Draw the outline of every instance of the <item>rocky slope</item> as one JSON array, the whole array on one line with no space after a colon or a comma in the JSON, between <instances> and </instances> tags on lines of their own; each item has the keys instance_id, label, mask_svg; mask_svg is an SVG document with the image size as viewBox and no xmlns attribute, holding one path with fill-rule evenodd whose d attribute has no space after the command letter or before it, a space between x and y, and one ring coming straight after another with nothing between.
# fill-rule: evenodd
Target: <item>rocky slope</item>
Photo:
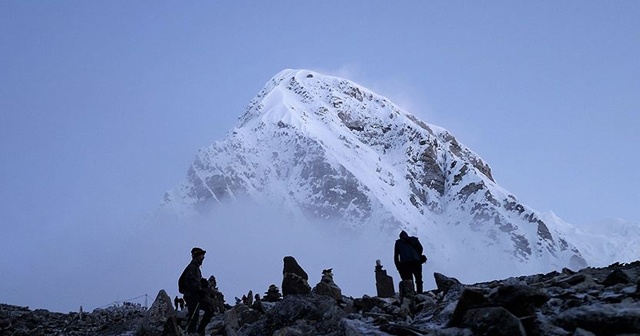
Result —
<instances>
[{"instance_id":1,"label":"rocky slope","mask_svg":"<svg viewBox=\"0 0 640 336\"><path fill-rule=\"evenodd\" d=\"M491 255L501 260L510 260L513 270L523 266L520 274L566 268L578 269L587 265L579 250L556 227L553 221L545 221L537 211L528 207L496 183L489 164L443 128L425 123L384 97L348 80L304 70L285 70L273 77L251 102L238 124L225 139L199 151L188 172L186 181L165 195L163 211L183 215L207 211L216 204L247 198L281 207L297 221L307 219L333 222L356 231L372 228L395 237L401 228L418 237L426 244L433 260L458 266L479 255Z\"/></svg>"},{"instance_id":2,"label":"rocky slope","mask_svg":"<svg viewBox=\"0 0 640 336\"><path fill-rule=\"evenodd\" d=\"M402 299L396 294L385 297L363 297L335 296L336 291L321 291L323 279L307 294L289 294L281 299L271 291L258 301L245 300L216 315L207 328L206 335L469 335L555 335L559 336L582 335L640 335L640 261L627 264L615 264L602 268L586 268L576 272L566 269L561 272L524 276L468 285L440 274L434 274L438 288L422 294L415 294L407 291ZM89 314L64 314L0 304L0 335L179 335L186 313L172 308L169 296L161 290L154 304L145 313L136 305L97 310Z\"/></svg>"}]
</instances>

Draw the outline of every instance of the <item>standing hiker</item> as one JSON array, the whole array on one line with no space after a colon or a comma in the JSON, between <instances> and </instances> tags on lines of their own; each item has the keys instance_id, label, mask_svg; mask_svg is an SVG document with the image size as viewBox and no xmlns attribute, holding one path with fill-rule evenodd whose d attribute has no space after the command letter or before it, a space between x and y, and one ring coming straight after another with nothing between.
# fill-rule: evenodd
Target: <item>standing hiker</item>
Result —
<instances>
[{"instance_id":1,"label":"standing hiker","mask_svg":"<svg viewBox=\"0 0 640 336\"><path fill-rule=\"evenodd\" d=\"M186 267L180 277L178 283L180 293L184 294L184 299L188 309L189 319L187 329L188 334L197 332L199 335L203 335L206 326L213 316L213 312L209 304L204 301L207 293L206 288L207 280L202 277L200 267L204 260L206 251L198 247L194 247L191 251L192 260ZM204 311L203 319L198 323L200 309Z\"/></svg>"},{"instance_id":2,"label":"standing hiker","mask_svg":"<svg viewBox=\"0 0 640 336\"><path fill-rule=\"evenodd\" d=\"M402 280L411 280L415 282L416 286L416 293L420 294L423 292L422 269L422 264L426 261L426 257L422 254L423 248L417 237L410 236L403 230L396 241L394 249L394 262Z\"/></svg>"}]
</instances>

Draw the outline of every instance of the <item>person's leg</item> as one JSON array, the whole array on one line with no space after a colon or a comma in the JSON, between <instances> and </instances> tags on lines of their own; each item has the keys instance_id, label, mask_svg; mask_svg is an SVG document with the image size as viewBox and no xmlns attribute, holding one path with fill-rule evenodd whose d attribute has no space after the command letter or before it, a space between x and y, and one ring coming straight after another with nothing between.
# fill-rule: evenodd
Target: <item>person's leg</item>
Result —
<instances>
[{"instance_id":1,"label":"person's leg","mask_svg":"<svg viewBox=\"0 0 640 336\"><path fill-rule=\"evenodd\" d=\"M204 302L201 302L200 306L204 313L203 317L197 329L198 334L199 334L203 335L206 327L208 323L209 323L213 316L213 312L212 307Z\"/></svg>"},{"instance_id":2,"label":"person's leg","mask_svg":"<svg viewBox=\"0 0 640 336\"><path fill-rule=\"evenodd\" d=\"M413 272L413 277L415 277L416 291L417 295L423 293L423 289L422 270L422 264L418 261L413 265L412 274Z\"/></svg>"},{"instance_id":3,"label":"person's leg","mask_svg":"<svg viewBox=\"0 0 640 336\"><path fill-rule=\"evenodd\" d=\"M412 271L410 267L405 263L400 263L397 268L399 273L402 280L412 280Z\"/></svg>"},{"instance_id":4,"label":"person's leg","mask_svg":"<svg viewBox=\"0 0 640 336\"><path fill-rule=\"evenodd\" d=\"M197 298L189 296L184 297L188 312L188 320L187 333L196 333L197 324L199 317L198 304L199 300Z\"/></svg>"}]
</instances>

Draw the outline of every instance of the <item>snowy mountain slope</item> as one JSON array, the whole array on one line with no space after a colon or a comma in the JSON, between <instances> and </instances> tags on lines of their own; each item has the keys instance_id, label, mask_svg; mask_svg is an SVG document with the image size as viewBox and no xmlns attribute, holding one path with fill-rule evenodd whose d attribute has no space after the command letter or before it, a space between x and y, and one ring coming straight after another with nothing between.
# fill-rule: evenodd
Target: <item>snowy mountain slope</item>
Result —
<instances>
[{"instance_id":1,"label":"snowy mountain slope","mask_svg":"<svg viewBox=\"0 0 640 336\"><path fill-rule=\"evenodd\" d=\"M587 265L579 250L557 229L555 218L543 219L538 212L524 205L495 182L488 164L444 129L421 121L383 97L348 80L304 70L284 70L272 78L252 101L236 127L227 138L199 151L188 172L186 181L165 195L163 207L179 214L187 214L207 210L217 203L243 198L276 203L297 218L317 219L340 223L355 231L373 228L396 235L401 228L419 236L431 254L441 260L474 264L490 257L501 261L501 267L520 267L522 272L534 272L563 267L579 268Z\"/></svg>"}]
</instances>

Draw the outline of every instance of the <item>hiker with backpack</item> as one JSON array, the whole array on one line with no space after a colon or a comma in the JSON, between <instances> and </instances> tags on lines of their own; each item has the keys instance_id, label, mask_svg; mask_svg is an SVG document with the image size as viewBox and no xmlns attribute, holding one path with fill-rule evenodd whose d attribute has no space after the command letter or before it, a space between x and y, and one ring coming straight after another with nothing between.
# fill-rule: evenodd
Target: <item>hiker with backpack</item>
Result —
<instances>
[{"instance_id":1,"label":"hiker with backpack","mask_svg":"<svg viewBox=\"0 0 640 336\"><path fill-rule=\"evenodd\" d=\"M187 333L192 334L197 332L198 335L204 335L205 328L213 316L213 311L210 305L205 301L207 293L207 280L202 277L200 268L205 257L206 251L198 247L194 247L191 251L192 260L185 268L178 281L179 292L183 294L188 309L189 319L188 317ZM204 311L203 319L198 323L200 309Z\"/></svg>"},{"instance_id":2,"label":"hiker with backpack","mask_svg":"<svg viewBox=\"0 0 640 336\"><path fill-rule=\"evenodd\" d=\"M416 288L416 293L420 294L423 293L422 268L422 264L426 262L427 258L423 254L423 248L417 237L410 236L403 230L396 241L394 248L394 262L402 280L410 280L415 282Z\"/></svg>"}]
</instances>

